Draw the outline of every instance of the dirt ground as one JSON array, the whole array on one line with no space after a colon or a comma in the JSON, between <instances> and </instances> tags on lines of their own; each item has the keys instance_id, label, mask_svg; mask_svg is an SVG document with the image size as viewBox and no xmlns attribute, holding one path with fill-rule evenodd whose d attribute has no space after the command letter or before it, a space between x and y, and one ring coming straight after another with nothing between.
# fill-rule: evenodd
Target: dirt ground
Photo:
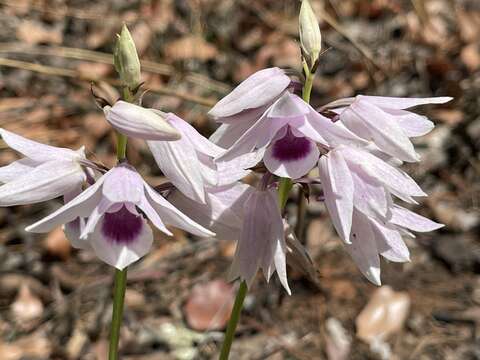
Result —
<instances>
[{"instance_id":1,"label":"dirt ground","mask_svg":"<svg viewBox=\"0 0 480 360\"><path fill-rule=\"evenodd\" d=\"M413 260L407 264L382 263L383 284L406 293L411 305L404 324L379 344L358 339L356 318L378 289L362 277L336 236L321 202L312 199L308 206L305 242L318 274L313 278L289 267L292 296L286 295L275 279L268 284L259 275L248 296L230 359L480 359L480 2L476 0L311 0L321 24L324 50L313 89L312 104L316 107L338 98L364 94L392 96L452 96L455 100L445 105L419 109L436 123L435 131L416 141L423 162L405 167L429 195L415 210L447 225L443 229L408 242ZM114 165L115 138L91 96L91 83L115 99L116 76L111 61L113 41L123 22L128 24L142 59L145 87L151 90L143 98L146 105L178 114L208 136L217 126L205 113L216 101L252 72L270 66L301 69L296 22L300 2L281 0L110 0L98 2L82 0L0 0L0 126L38 141L76 149L85 144L89 157L108 166ZM26 234L23 228L59 206L59 200L41 204L0 209L0 360L43 359L105 359L111 304L111 269L90 254L72 249L59 229L45 236ZM178 230L173 240L158 234L151 254L131 267L121 342L122 359L216 359L235 287L224 282L235 244L189 237ZM143 141L128 142L129 159L153 186L162 182L162 177ZM0 142L0 166L18 157ZM294 196L286 208L291 221L296 221Z\"/></svg>"}]
</instances>

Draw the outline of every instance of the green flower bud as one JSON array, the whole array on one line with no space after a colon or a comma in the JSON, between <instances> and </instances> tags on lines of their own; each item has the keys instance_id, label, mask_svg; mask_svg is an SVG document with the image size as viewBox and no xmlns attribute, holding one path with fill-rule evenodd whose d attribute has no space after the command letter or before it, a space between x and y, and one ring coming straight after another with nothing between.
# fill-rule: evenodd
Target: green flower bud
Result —
<instances>
[{"instance_id":1,"label":"green flower bud","mask_svg":"<svg viewBox=\"0 0 480 360\"><path fill-rule=\"evenodd\" d=\"M310 68L311 69L315 64L318 59L321 48L321 35L319 25L315 14L308 0L302 0L299 17L299 29L300 41L303 54Z\"/></svg>"},{"instance_id":2,"label":"green flower bud","mask_svg":"<svg viewBox=\"0 0 480 360\"><path fill-rule=\"evenodd\" d=\"M114 50L114 65L116 70L119 74L123 84L132 89L136 88L140 83L140 63L134 42L126 25L124 24L120 35L117 34L117 39Z\"/></svg>"}]
</instances>

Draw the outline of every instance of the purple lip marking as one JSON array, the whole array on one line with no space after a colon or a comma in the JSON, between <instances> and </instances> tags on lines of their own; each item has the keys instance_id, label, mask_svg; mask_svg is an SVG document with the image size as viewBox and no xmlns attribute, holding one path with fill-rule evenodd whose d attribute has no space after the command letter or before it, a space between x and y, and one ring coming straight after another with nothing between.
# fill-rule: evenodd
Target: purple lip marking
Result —
<instances>
[{"instance_id":1,"label":"purple lip marking","mask_svg":"<svg viewBox=\"0 0 480 360\"><path fill-rule=\"evenodd\" d=\"M117 244L128 244L136 240L142 229L143 224L142 217L131 213L124 205L120 210L114 213L105 213L101 230L103 235L110 241Z\"/></svg>"},{"instance_id":2,"label":"purple lip marking","mask_svg":"<svg viewBox=\"0 0 480 360\"><path fill-rule=\"evenodd\" d=\"M280 161L295 161L301 159L305 157L310 153L312 144L311 145L311 141L304 137L295 137L289 128L286 134L283 138L278 140L273 144L273 148L272 155Z\"/></svg>"}]
</instances>

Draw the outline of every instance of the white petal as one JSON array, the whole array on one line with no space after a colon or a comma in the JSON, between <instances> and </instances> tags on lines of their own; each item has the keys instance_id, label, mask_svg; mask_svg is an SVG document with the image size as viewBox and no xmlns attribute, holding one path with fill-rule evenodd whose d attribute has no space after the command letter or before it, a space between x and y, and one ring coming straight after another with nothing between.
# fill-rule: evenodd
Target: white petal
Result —
<instances>
[{"instance_id":1,"label":"white petal","mask_svg":"<svg viewBox=\"0 0 480 360\"><path fill-rule=\"evenodd\" d=\"M392 216L389 221L394 224L404 227L417 232L426 232L436 230L440 228L444 227L444 225L435 222L427 218L417 214L405 208L401 207L395 204L391 209Z\"/></svg>"},{"instance_id":2,"label":"white petal","mask_svg":"<svg viewBox=\"0 0 480 360\"><path fill-rule=\"evenodd\" d=\"M34 167L39 165L40 163L34 161L28 158L22 158L22 159L15 161L8 165L0 167L0 182L5 183L16 180L27 172L31 171Z\"/></svg>"},{"instance_id":3,"label":"white petal","mask_svg":"<svg viewBox=\"0 0 480 360\"><path fill-rule=\"evenodd\" d=\"M98 179L96 183L85 190L72 200L51 214L26 228L26 231L40 233L48 232L59 225L68 223L78 217L88 217L93 209L95 208L102 198L101 188L105 177L105 175Z\"/></svg>"},{"instance_id":4,"label":"white petal","mask_svg":"<svg viewBox=\"0 0 480 360\"><path fill-rule=\"evenodd\" d=\"M330 151L327 155L320 158L319 165L319 169L320 177L325 196L325 203L331 217L333 223L339 235L345 242L349 242L350 234L352 223L353 201L354 184L348 167L340 153L336 151Z\"/></svg>"},{"instance_id":5,"label":"white petal","mask_svg":"<svg viewBox=\"0 0 480 360\"><path fill-rule=\"evenodd\" d=\"M157 212L152 206L146 196L144 195L140 204L138 205L140 209L144 212L148 219L152 222L155 227L161 231L169 236L173 236L173 234L168 230Z\"/></svg>"},{"instance_id":6,"label":"white petal","mask_svg":"<svg viewBox=\"0 0 480 360\"><path fill-rule=\"evenodd\" d=\"M167 121L174 127L184 136L188 139L195 149L195 150L211 157L215 157L221 154L225 150L203 136L192 126L184 120L175 115L171 113L167 116Z\"/></svg>"},{"instance_id":7,"label":"white petal","mask_svg":"<svg viewBox=\"0 0 480 360\"><path fill-rule=\"evenodd\" d=\"M185 137L179 140L170 142L147 142L150 149L159 167L168 179L183 193L187 196L197 201L201 202L205 202L204 188L205 184L202 175L197 154L191 143Z\"/></svg>"},{"instance_id":8,"label":"white petal","mask_svg":"<svg viewBox=\"0 0 480 360\"><path fill-rule=\"evenodd\" d=\"M21 153L25 156L39 162L44 162L56 159L63 160L68 160L77 159L81 157L78 153L72 150L64 148L55 147L39 143L28 139L8 131L4 129L0 128L0 134L7 145L13 149Z\"/></svg>"},{"instance_id":9,"label":"white petal","mask_svg":"<svg viewBox=\"0 0 480 360\"><path fill-rule=\"evenodd\" d=\"M376 106L371 104L367 101L356 101L350 106L350 110L363 120L368 128L373 139L376 145L383 151L404 161L414 162L419 161L419 157L416 153L413 146L408 137L403 131L397 122L395 117L383 111Z\"/></svg>"},{"instance_id":10,"label":"white petal","mask_svg":"<svg viewBox=\"0 0 480 360\"><path fill-rule=\"evenodd\" d=\"M248 153L255 149L262 149L268 146L279 130L288 124L288 118L277 118L273 119L265 116L261 118L240 137L230 148L217 158L217 161L229 161L237 157Z\"/></svg>"},{"instance_id":11,"label":"white petal","mask_svg":"<svg viewBox=\"0 0 480 360\"><path fill-rule=\"evenodd\" d=\"M340 151L350 167L359 173L364 172L368 175L376 179L383 184L393 192L403 194L407 196L427 196L415 182L415 181L404 172L390 165L373 155L359 148L343 147Z\"/></svg>"},{"instance_id":12,"label":"white petal","mask_svg":"<svg viewBox=\"0 0 480 360\"><path fill-rule=\"evenodd\" d=\"M264 163L268 170L274 174L281 177L287 177L292 179L296 179L302 177L315 167L320 155L320 153L315 143L309 140L310 148L306 154L298 159L290 160L283 160L275 156L274 143L271 144L267 149L264 155Z\"/></svg>"},{"instance_id":13,"label":"white petal","mask_svg":"<svg viewBox=\"0 0 480 360\"><path fill-rule=\"evenodd\" d=\"M417 137L425 135L431 131L434 127L434 123L424 116L419 115L408 111L391 109L386 109L384 111L394 116L396 121L405 134L409 137Z\"/></svg>"},{"instance_id":14,"label":"white petal","mask_svg":"<svg viewBox=\"0 0 480 360\"><path fill-rule=\"evenodd\" d=\"M288 282L286 267L286 247L284 239L283 242L279 241L276 247L273 260L277 274L282 285L285 289L289 295L291 295L291 291L289 287Z\"/></svg>"},{"instance_id":15,"label":"white petal","mask_svg":"<svg viewBox=\"0 0 480 360\"><path fill-rule=\"evenodd\" d=\"M244 110L259 107L264 105L272 100L288 87L290 82L290 78L284 74L282 70L278 68L270 68L256 72L245 80L228 95L219 101L208 113L214 117L226 117L240 112Z\"/></svg>"},{"instance_id":16,"label":"white petal","mask_svg":"<svg viewBox=\"0 0 480 360\"><path fill-rule=\"evenodd\" d=\"M254 189L254 188L246 184L241 183L237 183L228 186L209 188L206 193L206 203L202 204L195 202L181 194L179 191L175 191L167 198L173 205L192 219L203 226L210 229L215 232L218 239L225 240L238 240L243 220L243 206L246 199Z\"/></svg>"},{"instance_id":17,"label":"white petal","mask_svg":"<svg viewBox=\"0 0 480 360\"><path fill-rule=\"evenodd\" d=\"M291 118L302 117L310 112L310 109L307 103L298 96L289 92L284 92L280 98L275 101L266 113L267 117L274 119L279 118Z\"/></svg>"},{"instance_id":18,"label":"white petal","mask_svg":"<svg viewBox=\"0 0 480 360\"><path fill-rule=\"evenodd\" d=\"M174 226L198 236L208 237L216 235L207 229L198 224L177 209L147 184L145 182L146 195L148 200L157 213L158 213L165 224Z\"/></svg>"},{"instance_id":19,"label":"white petal","mask_svg":"<svg viewBox=\"0 0 480 360\"><path fill-rule=\"evenodd\" d=\"M385 217L387 214L388 208L391 202L390 195L379 181L371 177L364 173L357 173L353 171L351 174L354 185L354 206L365 215L374 216L379 214Z\"/></svg>"},{"instance_id":20,"label":"white petal","mask_svg":"<svg viewBox=\"0 0 480 360\"><path fill-rule=\"evenodd\" d=\"M38 166L17 179L0 186L0 206L10 206L35 203L52 199L64 194L79 186L85 179L85 175L82 169L77 163L70 161L61 161L54 160L44 163Z\"/></svg>"},{"instance_id":21,"label":"white petal","mask_svg":"<svg viewBox=\"0 0 480 360\"><path fill-rule=\"evenodd\" d=\"M153 111L134 104L122 101L117 101L113 107L104 109L107 121L118 131L123 134L132 137L147 140L162 140L166 141L171 140L176 140L181 137L180 133L174 128L163 118Z\"/></svg>"},{"instance_id":22,"label":"white petal","mask_svg":"<svg viewBox=\"0 0 480 360\"><path fill-rule=\"evenodd\" d=\"M404 109L420 105L429 104L442 104L450 101L454 98L450 97L441 97L419 98L392 97L370 96L358 95L357 99L361 98L377 106L388 109Z\"/></svg>"},{"instance_id":23,"label":"white petal","mask_svg":"<svg viewBox=\"0 0 480 360\"><path fill-rule=\"evenodd\" d=\"M107 211L110 212L109 209L114 204L106 198L104 196L97 205L92 211L89 216L87 221L81 233L80 238L83 239L87 238L88 235L94 231L99 221ZM121 204L115 204L114 206L116 211L115 212L121 208Z\"/></svg>"},{"instance_id":24,"label":"white petal","mask_svg":"<svg viewBox=\"0 0 480 360\"><path fill-rule=\"evenodd\" d=\"M396 262L406 262L410 261L410 256L409 251L402 238L400 233L394 229L386 226L378 221L371 218L372 229L374 233L378 251L382 256L391 261Z\"/></svg>"},{"instance_id":25,"label":"white petal","mask_svg":"<svg viewBox=\"0 0 480 360\"><path fill-rule=\"evenodd\" d=\"M112 203L119 203L130 202L136 204L140 203L144 193L143 186L143 180L140 175L136 172L134 168L127 164L120 164L108 171L104 176L103 196L104 196Z\"/></svg>"},{"instance_id":26,"label":"white petal","mask_svg":"<svg viewBox=\"0 0 480 360\"><path fill-rule=\"evenodd\" d=\"M368 280L379 286L381 285L380 274L380 261L373 231L366 217L354 211L352 221L351 244L344 244L345 248L356 264L359 269Z\"/></svg>"},{"instance_id":27,"label":"white petal","mask_svg":"<svg viewBox=\"0 0 480 360\"><path fill-rule=\"evenodd\" d=\"M93 233L89 235L89 240L93 248L96 255L103 261L110 265L122 270L145 255L150 249L153 242L153 236L151 228L148 225L144 219L141 232L137 238L127 244L120 244L107 239L103 236L101 231L102 221L99 222Z\"/></svg>"}]
</instances>

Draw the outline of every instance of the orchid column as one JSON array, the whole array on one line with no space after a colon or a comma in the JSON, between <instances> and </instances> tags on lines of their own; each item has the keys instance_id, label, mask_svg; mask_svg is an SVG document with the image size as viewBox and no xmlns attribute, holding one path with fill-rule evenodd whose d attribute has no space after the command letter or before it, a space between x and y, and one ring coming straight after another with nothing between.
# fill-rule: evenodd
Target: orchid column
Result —
<instances>
[{"instance_id":1,"label":"orchid column","mask_svg":"<svg viewBox=\"0 0 480 360\"><path fill-rule=\"evenodd\" d=\"M320 30L316 16L308 0L303 0L301 6L299 17L299 31L301 47L303 72L305 79L302 90L302 99L307 103L309 103L315 72L318 66L318 62L321 48L321 35ZM224 360L228 359L236 328L240 314L248 289L247 283L244 279L240 284L227 328L219 359ZM279 220L281 226L282 222L281 214L285 207L293 182L290 177L281 177L279 182L278 191L278 204L280 212ZM302 227L302 220L299 220L304 216L305 198L302 192L300 192L298 201L297 234ZM290 293L288 285L286 281L286 274L281 273L277 263L275 263L281 281L286 290ZM265 207L264 213L268 210L268 191L261 195L267 197L259 205ZM276 212L271 212L270 217L277 217ZM250 213L254 216L254 210L250 209ZM284 236L282 231L281 233L282 241ZM289 135L287 128L286 138ZM268 178L270 174L267 172L266 177ZM284 254L279 257L284 259ZM308 145L305 141L301 143ZM269 274L266 276L268 281Z\"/></svg>"}]
</instances>

